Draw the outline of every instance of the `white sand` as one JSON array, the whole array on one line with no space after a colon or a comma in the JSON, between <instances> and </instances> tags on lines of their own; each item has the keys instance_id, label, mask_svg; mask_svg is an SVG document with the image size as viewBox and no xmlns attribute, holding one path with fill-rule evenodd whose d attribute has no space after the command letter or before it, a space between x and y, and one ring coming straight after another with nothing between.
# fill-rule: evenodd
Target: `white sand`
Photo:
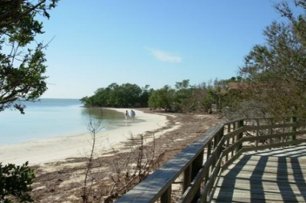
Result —
<instances>
[{"instance_id":1,"label":"white sand","mask_svg":"<svg viewBox=\"0 0 306 203\"><path fill-rule=\"evenodd\" d=\"M66 158L87 156L89 154L92 140L90 134L83 134L79 135L74 135L59 137L48 139L44 139L12 145L0 146L0 161L3 163L11 163L20 164L29 161L30 165L38 164L42 164L50 162L66 160ZM167 125L167 121L166 116L146 113L136 110L136 119L140 119L144 121L140 122L126 121L126 125L112 130L103 131L97 134L96 145L96 151L102 151L100 150L108 151L121 145L129 139L131 135L135 136L150 131L154 131ZM125 113L126 109L113 109Z\"/></svg>"}]
</instances>

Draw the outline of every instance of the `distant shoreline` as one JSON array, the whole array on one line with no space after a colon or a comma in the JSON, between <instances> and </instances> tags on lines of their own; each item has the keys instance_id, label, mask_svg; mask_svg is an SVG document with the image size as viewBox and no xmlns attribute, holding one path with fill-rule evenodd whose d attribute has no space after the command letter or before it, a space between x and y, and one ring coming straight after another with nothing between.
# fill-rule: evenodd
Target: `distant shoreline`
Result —
<instances>
[{"instance_id":1,"label":"distant shoreline","mask_svg":"<svg viewBox=\"0 0 306 203\"><path fill-rule=\"evenodd\" d=\"M91 135L86 133L73 136L69 135L65 136L52 138L35 140L19 144L7 145L0 146L0 155L2 164L9 163L21 164L28 161L30 165L42 164L57 161L62 161L68 158L77 157L86 157L90 149ZM145 121L143 122L132 122L124 126L97 133L97 142L96 149L100 151L108 151L119 146L128 141L131 136L142 134L148 131L153 131L165 127L167 124L167 116L148 113L135 109L136 114L136 118ZM123 113L130 108L105 108L107 109L114 110Z\"/></svg>"}]
</instances>

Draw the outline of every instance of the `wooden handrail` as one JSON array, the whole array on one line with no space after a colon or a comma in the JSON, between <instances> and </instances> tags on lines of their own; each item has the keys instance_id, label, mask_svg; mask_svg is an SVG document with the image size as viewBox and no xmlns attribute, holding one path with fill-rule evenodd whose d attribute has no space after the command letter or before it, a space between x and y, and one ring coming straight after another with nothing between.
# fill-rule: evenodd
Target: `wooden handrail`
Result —
<instances>
[{"instance_id":1,"label":"wooden handrail","mask_svg":"<svg viewBox=\"0 0 306 203\"><path fill-rule=\"evenodd\" d=\"M298 144L306 141L306 123L299 123L293 119L289 122L285 123L272 123L272 119L263 119L258 118L254 119L241 119L230 122L220 124L210 129L205 133L196 141L188 146L157 170L119 199L116 201L119 203L131 202L144 203L154 202L158 200L162 203L167 203L172 201L172 192L178 190L176 181L182 183L180 195L175 195L177 202L209 202L213 196L214 190L218 175L229 165L245 151L263 149ZM180 181L175 180L180 179Z\"/></svg>"}]
</instances>

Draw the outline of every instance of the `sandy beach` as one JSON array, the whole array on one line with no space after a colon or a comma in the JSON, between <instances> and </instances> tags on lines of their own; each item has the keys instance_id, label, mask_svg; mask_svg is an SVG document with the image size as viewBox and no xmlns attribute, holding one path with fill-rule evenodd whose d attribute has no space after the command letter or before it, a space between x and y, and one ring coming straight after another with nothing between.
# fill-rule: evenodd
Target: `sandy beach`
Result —
<instances>
[{"instance_id":1,"label":"sandy beach","mask_svg":"<svg viewBox=\"0 0 306 203\"><path fill-rule=\"evenodd\" d=\"M19 144L1 146L0 151L1 162L4 164L9 163L21 164L28 161L30 165L42 164L57 161L62 161L67 158L78 157L83 157L89 154L92 141L90 133L84 133L86 134L70 135L47 139L36 140ZM125 142L127 142L130 138L149 131L153 131L165 127L167 124L167 120L166 116L162 115L146 113L135 109L136 115L136 119L141 121L137 121L127 120L123 126L115 129L99 132L96 137L96 149L100 151L109 151L121 146ZM126 109L111 109L125 113Z\"/></svg>"},{"instance_id":2,"label":"sandy beach","mask_svg":"<svg viewBox=\"0 0 306 203\"><path fill-rule=\"evenodd\" d=\"M93 195L103 199L112 196L113 192L116 193L116 188L121 186L116 184L117 177L118 173L122 175L125 180L127 170L132 174L136 171L135 163L139 160L139 156L142 156L141 163L147 163L145 158L155 157L152 167L159 167L176 154L203 134L206 130L220 121L215 115L176 114L166 113L161 114L156 112L152 115L148 109L141 109L148 114L137 111L135 115L147 121L141 123L137 123L136 126L127 126L123 132L121 128L120 139L126 140L122 142L117 139L111 140L119 150L101 154L97 146L91 171L91 176L92 180L97 180L94 184L95 191ZM61 162L51 162L34 166L36 177L33 186L32 196L35 202L49 203L50 202L58 203L65 202L80 202L84 180L84 176L87 166L88 156L84 158L84 154L89 152L84 146L89 148L89 139L85 139L82 143L73 143L80 148L79 153L77 150L71 151L64 149L60 149L67 155L76 155L79 157L67 159ZM142 132L149 129L157 129L152 132L148 133L148 138L153 138L150 135L154 134L155 140L144 147L144 154L139 154L139 143L129 140L131 132ZM44 161L52 161L52 157L55 159L64 158L50 154L47 160L45 154L41 159ZM104 141L106 149L111 148L106 144L111 142L107 136L103 140L99 135L99 140ZM58 146L70 146L74 144L64 144ZM114 133L109 131L110 135ZM32 157L36 160L39 158ZM125 108L121 111L125 112ZM96 202L103 202L102 200Z\"/></svg>"}]
</instances>

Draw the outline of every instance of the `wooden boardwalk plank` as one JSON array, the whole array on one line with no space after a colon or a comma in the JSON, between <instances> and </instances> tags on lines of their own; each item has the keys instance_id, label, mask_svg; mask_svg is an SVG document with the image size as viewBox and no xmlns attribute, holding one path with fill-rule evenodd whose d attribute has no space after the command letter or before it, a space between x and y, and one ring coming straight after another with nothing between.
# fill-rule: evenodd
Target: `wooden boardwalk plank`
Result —
<instances>
[{"instance_id":1,"label":"wooden boardwalk plank","mask_svg":"<svg viewBox=\"0 0 306 203\"><path fill-rule=\"evenodd\" d=\"M266 150L255 152L249 152L245 153L223 172L219 177L219 179L212 202L220 203L225 202L302 202L306 202L306 145L300 145L270 150Z\"/></svg>"}]
</instances>

